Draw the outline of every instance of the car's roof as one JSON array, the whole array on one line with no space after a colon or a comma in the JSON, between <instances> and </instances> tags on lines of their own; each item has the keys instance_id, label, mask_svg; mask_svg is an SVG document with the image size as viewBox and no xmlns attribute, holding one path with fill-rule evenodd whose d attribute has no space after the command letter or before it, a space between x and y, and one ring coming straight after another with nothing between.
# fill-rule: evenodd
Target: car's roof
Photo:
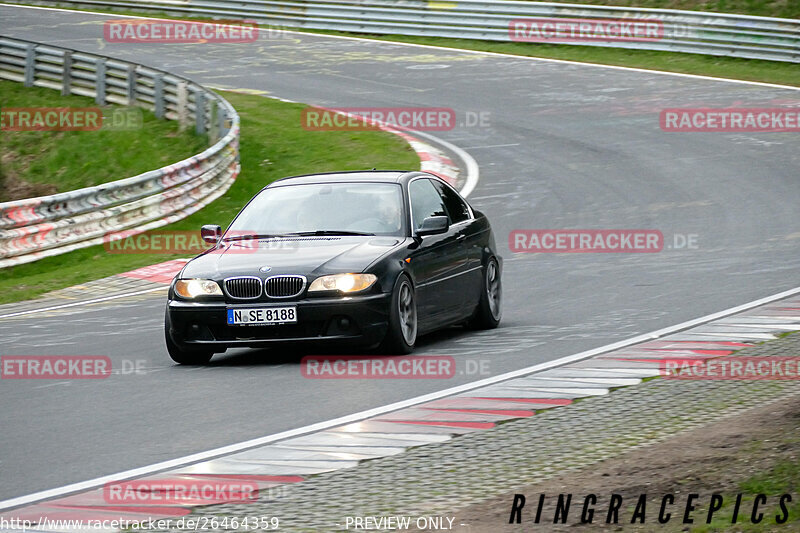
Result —
<instances>
[{"instance_id":1,"label":"car's roof","mask_svg":"<svg viewBox=\"0 0 800 533\"><path fill-rule=\"evenodd\" d=\"M368 171L353 171L341 172L319 173L288 177L277 180L272 183L265 188L277 186L320 183L343 182L375 182L400 183L411 177L424 174L419 171L410 171L388 170L382 171L370 170Z\"/></svg>"}]
</instances>

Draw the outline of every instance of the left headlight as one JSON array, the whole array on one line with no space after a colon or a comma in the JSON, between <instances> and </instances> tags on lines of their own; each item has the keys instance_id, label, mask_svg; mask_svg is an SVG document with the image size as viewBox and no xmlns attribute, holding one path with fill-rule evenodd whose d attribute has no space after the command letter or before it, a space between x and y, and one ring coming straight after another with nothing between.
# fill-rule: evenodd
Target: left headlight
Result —
<instances>
[{"instance_id":1,"label":"left headlight","mask_svg":"<svg viewBox=\"0 0 800 533\"><path fill-rule=\"evenodd\" d=\"M342 274L328 275L317 278L311 284L308 290L310 292L326 291L337 290L343 293L348 293L359 292L367 289L373 285L378 278L372 274L360 274L346 273Z\"/></svg>"},{"instance_id":2,"label":"left headlight","mask_svg":"<svg viewBox=\"0 0 800 533\"><path fill-rule=\"evenodd\" d=\"M215 281L203 279L185 279L176 281L175 288L175 292L183 298L192 299L201 296L223 296L220 286Z\"/></svg>"}]
</instances>

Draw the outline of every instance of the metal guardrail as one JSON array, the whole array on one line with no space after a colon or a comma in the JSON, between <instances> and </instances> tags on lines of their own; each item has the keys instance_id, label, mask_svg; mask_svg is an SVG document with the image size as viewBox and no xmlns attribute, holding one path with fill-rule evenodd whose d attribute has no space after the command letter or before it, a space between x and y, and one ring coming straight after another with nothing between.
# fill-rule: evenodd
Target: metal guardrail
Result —
<instances>
[{"instance_id":1,"label":"metal guardrail","mask_svg":"<svg viewBox=\"0 0 800 533\"><path fill-rule=\"evenodd\" d=\"M58 89L63 93L94 97L98 105L112 103L149 108L159 117L193 123L198 134L207 133L213 145L204 152L174 164L136 176L82 189L47 196L0 203L0 268L23 263L101 243L108 232L126 230L145 231L182 219L203 207L226 192L238 174L239 118L232 106L218 95L187 79L132 63L29 41L0 37L0 79L22 82L26 85Z\"/></svg>"},{"instance_id":2,"label":"metal guardrail","mask_svg":"<svg viewBox=\"0 0 800 533\"><path fill-rule=\"evenodd\" d=\"M320 2L302 1L224 0L142 0L138 1L112 0L22 0L29 4L111 8L167 13L173 15L255 20L262 24L293 28L331 30L378 34L394 34L503 41L511 41L510 24L514 19L527 18L604 20L613 19L658 21L664 30L658 39L645 41L595 40L569 43L578 45L669 51L792 62L800 62L800 20L674 10L497 0L327 0Z\"/></svg>"}]
</instances>

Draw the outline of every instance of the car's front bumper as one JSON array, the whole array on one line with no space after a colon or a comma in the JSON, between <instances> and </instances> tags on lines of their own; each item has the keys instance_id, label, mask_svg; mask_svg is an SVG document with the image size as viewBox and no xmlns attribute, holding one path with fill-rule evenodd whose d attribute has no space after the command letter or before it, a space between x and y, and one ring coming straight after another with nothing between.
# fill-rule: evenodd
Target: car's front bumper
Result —
<instances>
[{"instance_id":1,"label":"car's front bumper","mask_svg":"<svg viewBox=\"0 0 800 533\"><path fill-rule=\"evenodd\" d=\"M385 336L388 325L391 294L383 293L360 296L327 298L310 298L289 302L228 303L222 302L192 302L174 299L169 301L167 307L168 331L174 343L187 348L222 351L230 347L256 347L281 343L309 342L342 343L368 346L380 342ZM284 325L227 325L227 310L241 308L276 307L293 306L297 308L297 323Z\"/></svg>"}]
</instances>

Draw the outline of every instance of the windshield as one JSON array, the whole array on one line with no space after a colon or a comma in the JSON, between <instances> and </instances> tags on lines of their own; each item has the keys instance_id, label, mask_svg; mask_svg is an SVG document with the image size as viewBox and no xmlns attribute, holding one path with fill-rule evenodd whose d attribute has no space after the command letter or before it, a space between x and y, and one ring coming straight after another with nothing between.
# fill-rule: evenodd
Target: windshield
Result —
<instances>
[{"instance_id":1,"label":"windshield","mask_svg":"<svg viewBox=\"0 0 800 533\"><path fill-rule=\"evenodd\" d=\"M324 183L281 186L264 190L243 210L233 223L228 233L262 235L269 236L301 233L312 234L333 234L402 235L404 229L402 213L402 195L400 185L391 183Z\"/></svg>"}]
</instances>

